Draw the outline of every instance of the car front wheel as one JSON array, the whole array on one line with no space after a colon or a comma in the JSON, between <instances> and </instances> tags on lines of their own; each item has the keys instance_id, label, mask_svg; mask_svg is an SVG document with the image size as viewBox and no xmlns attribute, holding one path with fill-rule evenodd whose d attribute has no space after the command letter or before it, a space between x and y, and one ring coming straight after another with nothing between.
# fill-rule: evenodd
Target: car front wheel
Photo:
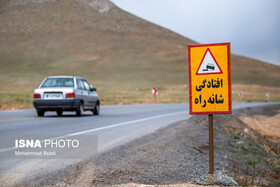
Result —
<instances>
[{"instance_id":1,"label":"car front wheel","mask_svg":"<svg viewBox=\"0 0 280 187\"><path fill-rule=\"evenodd\" d=\"M99 115L100 111L100 104L101 103L97 102L94 109L93 110L93 114L95 115Z\"/></svg>"},{"instance_id":2,"label":"car front wheel","mask_svg":"<svg viewBox=\"0 0 280 187\"><path fill-rule=\"evenodd\" d=\"M79 116L81 116L82 115L84 111L83 104L84 103L80 102L78 107L76 111L76 115Z\"/></svg>"}]
</instances>

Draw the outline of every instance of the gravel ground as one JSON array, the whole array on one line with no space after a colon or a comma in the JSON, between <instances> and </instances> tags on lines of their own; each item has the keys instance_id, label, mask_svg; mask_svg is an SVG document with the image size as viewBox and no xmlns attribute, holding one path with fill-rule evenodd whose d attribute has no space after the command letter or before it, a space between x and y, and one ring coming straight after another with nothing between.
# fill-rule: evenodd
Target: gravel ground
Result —
<instances>
[{"instance_id":1,"label":"gravel ground","mask_svg":"<svg viewBox=\"0 0 280 187\"><path fill-rule=\"evenodd\" d=\"M37 178L23 183L17 186L113 186L142 186L146 185L185 186L208 185L237 185L236 181L241 185L255 185L276 186L280 186L279 175L279 158L259 144L250 140L250 135L258 136L253 129L249 127L238 118L240 112L236 111L234 115L214 115L215 174L211 176L208 172L208 120L207 116L193 116L189 120L176 123L161 129L154 133L128 143L101 154L94 158L69 167L62 171ZM280 108L280 104L266 109L273 111L274 108ZM270 112L269 115L273 116Z\"/></svg>"}]
</instances>

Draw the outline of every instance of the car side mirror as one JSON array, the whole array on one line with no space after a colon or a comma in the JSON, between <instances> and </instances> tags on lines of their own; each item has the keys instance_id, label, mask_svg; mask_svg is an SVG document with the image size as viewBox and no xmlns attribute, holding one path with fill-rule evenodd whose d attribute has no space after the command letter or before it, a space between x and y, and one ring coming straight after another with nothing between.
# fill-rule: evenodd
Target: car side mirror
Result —
<instances>
[{"instance_id":1,"label":"car side mirror","mask_svg":"<svg viewBox=\"0 0 280 187\"><path fill-rule=\"evenodd\" d=\"M94 92L92 91L97 91L97 89L95 88L90 88L90 91Z\"/></svg>"}]
</instances>

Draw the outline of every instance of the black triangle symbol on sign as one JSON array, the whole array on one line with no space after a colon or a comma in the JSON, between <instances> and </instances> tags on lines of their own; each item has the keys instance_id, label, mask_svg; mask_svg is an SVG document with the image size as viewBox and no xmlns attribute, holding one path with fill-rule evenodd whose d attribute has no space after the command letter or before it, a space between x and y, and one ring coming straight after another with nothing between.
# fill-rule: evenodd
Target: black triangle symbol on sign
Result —
<instances>
[{"instance_id":1,"label":"black triangle symbol on sign","mask_svg":"<svg viewBox=\"0 0 280 187\"><path fill-rule=\"evenodd\" d=\"M198 70L197 69L196 75L216 74L222 74L223 72L213 55L209 48L208 47L200 63Z\"/></svg>"}]
</instances>

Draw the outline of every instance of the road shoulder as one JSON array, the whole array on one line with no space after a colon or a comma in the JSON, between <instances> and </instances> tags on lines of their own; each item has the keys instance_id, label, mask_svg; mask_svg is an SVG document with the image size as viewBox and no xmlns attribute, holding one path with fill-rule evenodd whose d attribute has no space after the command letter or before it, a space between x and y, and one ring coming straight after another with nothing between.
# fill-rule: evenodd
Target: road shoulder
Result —
<instances>
[{"instance_id":1,"label":"road shoulder","mask_svg":"<svg viewBox=\"0 0 280 187\"><path fill-rule=\"evenodd\" d=\"M62 171L32 180L20 184L19 186L44 186L48 185L71 186L96 186L113 185L136 186L141 184L150 185L173 185L177 186L184 185L190 186L201 185L234 185L234 180L241 185L263 185L274 186L280 185L279 180L279 157L265 146L257 142L252 135L258 136L257 131L242 121L240 116L245 112L239 109L232 115L214 115L215 174L212 178L208 173L208 135L207 116L194 116L185 121L181 121L163 128L152 134L143 137L103 153L92 159L71 166ZM273 118L280 109L280 105L260 107L264 110L269 111L267 115ZM260 106L250 110L253 118L254 110L259 110Z\"/></svg>"}]
</instances>

